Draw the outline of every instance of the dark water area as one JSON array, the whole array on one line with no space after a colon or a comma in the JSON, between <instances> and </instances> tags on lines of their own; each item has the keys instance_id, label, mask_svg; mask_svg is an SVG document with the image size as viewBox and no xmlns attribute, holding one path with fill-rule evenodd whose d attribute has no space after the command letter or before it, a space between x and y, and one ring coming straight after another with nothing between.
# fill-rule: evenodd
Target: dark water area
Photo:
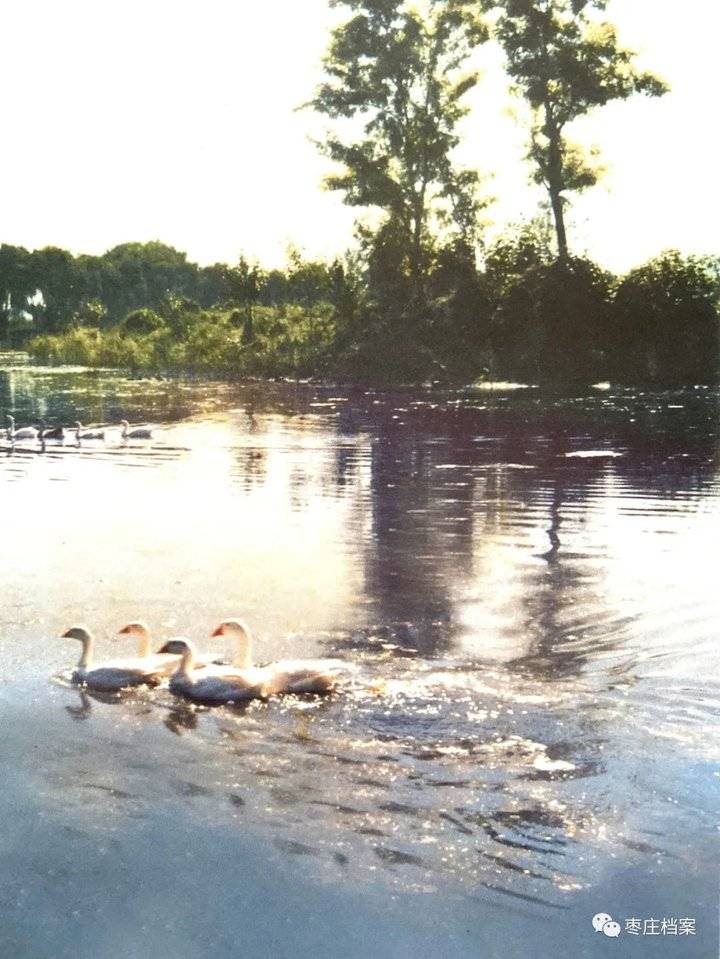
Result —
<instances>
[{"instance_id":1,"label":"dark water area","mask_svg":"<svg viewBox=\"0 0 720 959\"><path fill-rule=\"evenodd\" d=\"M133 379L111 372L32 368L10 355L0 362L0 410L25 423L153 422L159 426L152 441L123 442L115 427L104 442L0 445L0 629L2 876L0 880L0 956L57 957L259 956L514 957L633 955L715 957L718 953L720 730L718 543L720 539L719 392L706 388L658 392L600 387L574 397L528 389L379 391L284 383L229 384ZM218 655L229 652L208 637L213 626L232 614L246 617L256 633L256 659L324 655L345 658L360 670L346 688L326 700L290 698L233 709L192 709L161 689L113 699L80 692L62 681L78 650L58 636L79 620L97 633L99 658L133 653L117 629L141 616L159 637L184 634ZM631 931L630 920L694 919L695 935ZM615 940L591 927L595 913L611 914L622 928Z\"/></svg>"}]
</instances>

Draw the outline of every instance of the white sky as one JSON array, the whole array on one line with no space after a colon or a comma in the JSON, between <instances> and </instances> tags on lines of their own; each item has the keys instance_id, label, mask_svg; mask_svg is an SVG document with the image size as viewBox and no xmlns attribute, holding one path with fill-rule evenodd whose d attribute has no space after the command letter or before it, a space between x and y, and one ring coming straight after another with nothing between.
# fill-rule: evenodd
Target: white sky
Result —
<instances>
[{"instance_id":1,"label":"white sky","mask_svg":"<svg viewBox=\"0 0 720 959\"><path fill-rule=\"evenodd\" d=\"M158 239L178 247L200 262L232 261L243 251L269 265L283 262L286 245L292 240L310 255L330 256L348 246L354 212L320 187L327 164L307 138L321 133L325 122L295 108L309 98L320 75L319 64L334 17L322 0L45 0L3 0L0 17L4 176L0 181L0 241L35 248L52 243L79 252L98 253L122 241ZM672 245L689 252L720 252L720 191L718 187L720 72L717 67L720 3L714 0L611 0L607 15L619 25L623 42L643 52L643 63L670 81L673 93L658 101L639 99L600 110L580 133L600 146L609 174L574 207L572 243L614 269L624 269ZM497 59L487 52L485 81L475 93L473 116L466 122L463 161L495 175L487 190L501 199L487 213L496 225L533 213L538 193L527 186L527 169L522 163L523 133L509 116Z\"/></svg>"}]
</instances>

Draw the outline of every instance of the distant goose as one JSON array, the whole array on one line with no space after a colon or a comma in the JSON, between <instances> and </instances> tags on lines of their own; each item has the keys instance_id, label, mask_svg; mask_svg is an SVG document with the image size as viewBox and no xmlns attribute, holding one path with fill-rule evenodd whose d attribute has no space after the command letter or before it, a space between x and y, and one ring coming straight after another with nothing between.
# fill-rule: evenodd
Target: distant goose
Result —
<instances>
[{"instance_id":1,"label":"distant goose","mask_svg":"<svg viewBox=\"0 0 720 959\"><path fill-rule=\"evenodd\" d=\"M129 439L151 439L153 435L153 431L152 427L145 425L131 427L127 420L121 420L122 432L122 437L124 440Z\"/></svg>"},{"instance_id":2,"label":"distant goose","mask_svg":"<svg viewBox=\"0 0 720 959\"><path fill-rule=\"evenodd\" d=\"M15 428L15 418L11 415L7 415L6 418L8 422L7 435L7 439L12 442L16 440L37 440L40 432L34 427L22 427L18 429Z\"/></svg>"},{"instance_id":3,"label":"distant goose","mask_svg":"<svg viewBox=\"0 0 720 959\"><path fill-rule=\"evenodd\" d=\"M44 440L52 440L63 441L66 437L66 432L64 426L59 426L47 428L44 420L40 419L40 438Z\"/></svg>"},{"instance_id":4,"label":"distant goose","mask_svg":"<svg viewBox=\"0 0 720 959\"><path fill-rule=\"evenodd\" d=\"M80 641L82 645L82 653L77 666L72 675L73 683L97 690L110 692L143 685L157 686L164 678L160 672L149 667L142 659L133 658L108 661L93 668L92 659L94 640L90 631L85 626L75 626L65 632L62 638L68 638Z\"/></svg>"},{"instance_id":5,"label":"distant goose","mask_svg":"<svg viewBox=\"0 0 720 959\"><path fill-rule=\"evenodd\" d=\"M78 444L82 440L105 440L106 436L106 431L103 427L87 428L83 427L80 421L76 421L75 427Z\"/></svg>"},{"instance_id":6,"label":"distant goose","mask_svg":"<svg viewBox=\"0 0 720 959\"><path fill-rule=\"evenodd\" d=\"M195 669L195 646L190 640L175 640L176 645L183 650L178 668L170 679L169 688L173 693L200 703L215 705L243 702L257 698L265 698L268 694L262 675L262 671L253 669L241 670L224 667L210 666L202 670Z\"/></svg>"},{"instance_id":7,"label":"distant goose","mask_svg":"<svg viewBox=\"0 0 720 959\"><path fill-rule=\"evenodd\" d=\"M151 634L147 625L141 621L132 621L119 630L119 634L133 636L137 642L137 656L150 668L155 669L167 676L173 673L179 664L181 656L185 649L186 640L179 638L173 638L167 641L153 654L151 644ZM196 658L195 668L203 668L209 661L209 657L202 655Z\"/></svg>"},{"instance_id":8,"label":"distant goose","mask_svg":"<svg viewBox=\"0 0 720 959\"><path fill-rule=\"evenodd\" d=\"M336 687L340 672L348 673L353 671L353 666L341 660L333 659L301 660L281 660L254 669L262 675L268 694L300 694L307 693L324 694L332 691ZM231 619L222 622L212 633L212 637L229 636L236 641L236 654L232 664L236 667L247 669L252 668L252 635L247 625L239 619Z\"/></svg>"}]
</instances>

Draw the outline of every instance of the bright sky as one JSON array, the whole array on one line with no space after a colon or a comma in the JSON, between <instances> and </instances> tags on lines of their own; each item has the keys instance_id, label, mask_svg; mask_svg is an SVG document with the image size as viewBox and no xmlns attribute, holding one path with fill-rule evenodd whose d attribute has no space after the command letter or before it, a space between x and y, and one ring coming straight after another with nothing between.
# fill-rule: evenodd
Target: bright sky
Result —
<instances>
[{"instance_id":1,"label":"bright sky","mask_svg":"<svg viewBox=\"0 0 720 959\"><path fill-rule=\"evenodd\" d=\"M324 0L203 0L6 0L2 7L3 175L0 184L0 241L35 248L50 244L95 254L123 241L159 239L182 249L198 262L233 261L242 251L268 264L281 263L290 240L312 255L330 256L349 245L354 213L320 186L327 165L308 139L321 133L325 122L295 109L312 94L333 13ZM572 241L612 268L624 269L671 245L689 252L719 252L720 194L718 187L720 77L716 65L720 20L719 0L611 0L607 15L619 25L623 42L643 52L643 63L669 80L673 92L658 102L641 99L599 111L580 133L600 145L609 175L574 206ZM498 58L486 54L486 77L475 97L476 111L466 124L463 161L496 174L487 189L501 199L487 213L497 226L534 212L537 193L527 186L527 170L522 163L523 133L508 115Z\"/></svg>"}]
</instances>

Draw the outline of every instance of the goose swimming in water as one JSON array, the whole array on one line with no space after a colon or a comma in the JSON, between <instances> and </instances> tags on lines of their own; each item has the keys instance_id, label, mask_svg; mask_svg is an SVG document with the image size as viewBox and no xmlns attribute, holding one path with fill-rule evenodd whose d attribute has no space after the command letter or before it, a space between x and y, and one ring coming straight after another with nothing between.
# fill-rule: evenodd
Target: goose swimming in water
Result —
<instances>
[{"instance_id":1,"label":"goose swimming in water","mask_svg":"<svg viewBox=\"0 0 720 959\"><path fill-rule=\"evenodd\" d=\"M62 637L80 641L82 645L82 653L77 666L72 675L72 683L101 691L115 691L143 685L157 686L163 679L163 674L148 666L141 658L112 660L93 667L92 661L94 638L91 632L84 626L74 626L65 632Z\"/></svg>"},{"instance_id":2,"label":"goose swimming in water","mask_svg":"<svg viewBox=\"0 0 720 959\"><path fill-rule=\"evenodd\" d=\"M39 436L41 440L63 441L66 436L65 428L62 426L51 427L47 428L44 420L40 419L40 423Z\"/></svg>"},{"instance_id":3,"label":"goose swimming in water","mask_svg":"<svg viewBox=\"0 0 720 959\"><path fill-rule=\"evenodd\" d=\"M87 428L83 427L80 421L76 421L76 434L78 445L83 440L105 440L106 436L106 431L103 427Z\"/></svg>"},{"instance_id":4,"label":"goose swimming in water","mask_svg":"<svg viewBox=\"0 0 720 959\"><path fill-rule=\"evenodd\" d=\"M39 433L38 429L32 426L15 429L15 418L11 415L6 415L8 426L6 432L8 441L13 442L17 440L37 440Z\"/></svg>"},{"instance_id":5,"label":"goose swimming in water","mask_svg":"<svg viewBox=\"0 0 720 959\"><path fill-rule=\"evenodd\" d=\"M129 422L126 420L121 420L122 432L122 440L133 439L151 439L153 435L153 431L152 427L144 425L131 427Z\"/></svg>"},{"instance_id":6,"label":"goose swimming in water","mask_svg":"<svg viewBox=\"0 0 720 959\"><path fill-rule=\"evenodd\" d=\"M173 638L167 641L154 654L152 650L150 629L144 621L132 621L119 630L119 635L128 635L134 637L137 642L137 655L149 668L154 669L166 676L171 675L179 665L181 656L185 649L186 641L182 638ZM204 655L196 656L195 669L204 668L210 659Z\"/></svg>"},{"instance_id":7,"label":"goose swimming in water","mask_svg":"<svg viewBox=\"0 0 720 959\"><path fill-rule=\"evenodd\" d=\"M263 677L268 691L275 694L299 694L308 693L323 694L331 692L336 687L340 672L352 672L354 667L342 660L332 659L311 660L282 660L255 668ZM233 666L244 669L252 668L252 635L247 625L239 619L230 619L222 622L212 633L212 637L228 636L235 640L236 650Z\"/></svg>"},{"instance_id":8,"label":"goose swimming in water","mask_svg":"<svg viewBox=\"0 0 720 959\"><path fill-rule=\"evenodd\" d=\"M194 644L188 640L174 640L178 647L183 649L179 665L171 677L169 685L171 692L199 703L217 705L243 702L257 698L266 698L268 692L261 676L262 671L253 669L242 670L225 667L210 666L201 670L194 669L196 652Z\"/></svg>"}]
</instances>

